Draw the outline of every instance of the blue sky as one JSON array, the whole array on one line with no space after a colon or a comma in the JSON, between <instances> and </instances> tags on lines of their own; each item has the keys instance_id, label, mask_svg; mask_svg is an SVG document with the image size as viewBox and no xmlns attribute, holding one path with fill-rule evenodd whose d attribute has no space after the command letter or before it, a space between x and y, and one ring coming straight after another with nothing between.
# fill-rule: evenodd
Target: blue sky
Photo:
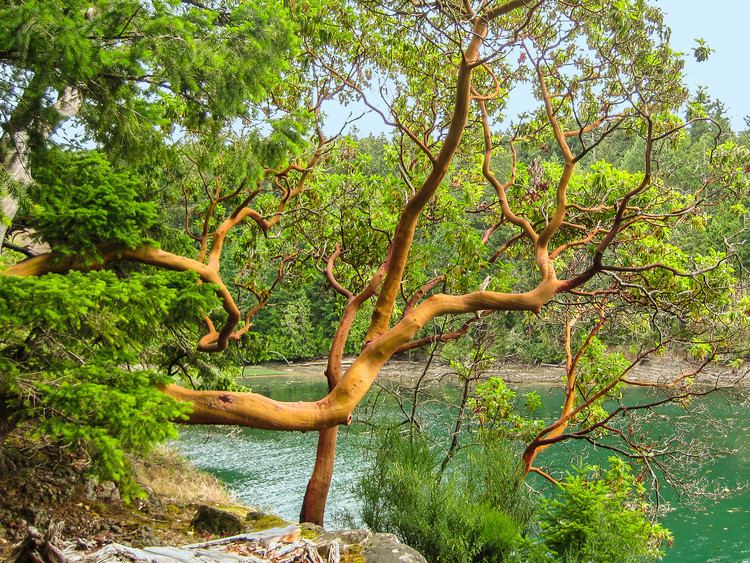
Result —
<instances>
[{"instance_id":1,"label":"blue sky","mask_svg":"<svg viewBox=\"0 0 750 563\"><path fill-rule=\"evenodd\" d=\"M697 63L692 56L687 59L686 80L693 91L700 85L707 86L711 96L722 100L727 106L734 129L745 129L743 117L750 114L750 0L653 0L665 13L665 20L672 30L672 45L676 50L691 52L696 38L704 38L715 51L705 63Z\"/></svg>"},{"instance_id":2,"label":"blue sky","mask_svg":"<svg viewBox=\"0 0 750 563\"><path fill-rule=\"evenodd\" d=\"M694 93L699 86L706 86L710 95L724 102L733 127L736 131L745 129L744 116L750 115L750 0L649 0L665 12L665 21L672 30L671 43L674 49L686 53L686 82ZM329 134L337 132L343 121L352 112L358 114L361 110L358 104L345 109L336 104L330 104L327 109L330 121L326 129ZM379 116L371 113L356 122L360 134L379 133L387 130ZM530 95L530 89L520 88L510 97L509 116L530 109L523 101ZM715 51L706 62L698 63L692 53L697 38L703 38ZM373 101L379 100L375 94Z\"/></svg>"}]
</instances>

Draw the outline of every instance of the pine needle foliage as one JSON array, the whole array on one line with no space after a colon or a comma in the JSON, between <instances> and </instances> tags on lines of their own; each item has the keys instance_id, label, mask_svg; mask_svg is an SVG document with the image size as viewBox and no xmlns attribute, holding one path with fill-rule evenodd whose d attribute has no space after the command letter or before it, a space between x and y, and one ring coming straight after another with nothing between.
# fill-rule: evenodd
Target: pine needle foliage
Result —
<instances>
[{"instance_id":1,"label":"pine needle foliage","mask_svg":"<svg viewBox=\"0 0 750 563\"><path fill-rule=\"evenodd\" d=\"M182 325L193 320L198 311L216 304L210 288L198 285L194 275L168 272L140 272L119 276L110 270L66 275L50 274L35 278L0 277L0 397L16 422L33 437L45 438L64 447L85 450L92 459L90 470L101 478L119 482L125 497L138 493L125 453L147 454L153 444L177 436L171 421L179 420L189 409L159 392L155 386L168 382L163 365L169 359L164 353Z\"/></svg>"}]
</instances>

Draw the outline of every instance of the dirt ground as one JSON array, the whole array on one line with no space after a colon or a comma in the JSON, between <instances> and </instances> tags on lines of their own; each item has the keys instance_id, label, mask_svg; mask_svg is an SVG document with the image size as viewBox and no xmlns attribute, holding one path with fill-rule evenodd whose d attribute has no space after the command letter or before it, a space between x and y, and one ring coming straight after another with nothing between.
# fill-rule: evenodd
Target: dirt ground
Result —
<instances>
[{"instance_id":1,"label":"dirt ground","mask_svg":"<svg viewBox=\"0 0 750 563\"><path fill-rule=\"evenodd\" d=\"M17 438L11 438L9 447L4 448L16 469L0 475L0 562L9 556L13 545L25 537L29 525L44 531L51 523L62 523L59 538L83 551L93 551L111 542L118 542L137 547L161 545L183 545L212 537L195 533L191 523L199 504L210 504L221 508L247 513L250 509L234 502L215 479L194 469L183 459L167 449L157 450L147 463L136 462L137 474L146 496L125 505L111 483L98 484L86 475L88 462L85 458L36 443L22 442Z\"/></svg>"}]
</instances>

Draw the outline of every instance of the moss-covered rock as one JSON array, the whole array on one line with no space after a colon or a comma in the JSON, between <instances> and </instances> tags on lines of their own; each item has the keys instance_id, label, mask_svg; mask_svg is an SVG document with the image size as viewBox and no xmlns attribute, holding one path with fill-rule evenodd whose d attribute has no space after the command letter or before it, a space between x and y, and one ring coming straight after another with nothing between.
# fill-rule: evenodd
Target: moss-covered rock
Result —
<instances>
[{"instance_id":1,"label":"moss-covered rock","mask_svg":"<svg viewBox=\"0 0 750 563\"><path fill-rule=\"evenodd\" d=\"M222 536L228 536L240 534L243 530L243 521L239 516L231 512L207 505L200 505L192 521L192 527L197 531Z\"/></svg>"},{"instance_id":2,"label":"moss-covered rock","mask_svg":"<svg viewBox=\"0 0 750 563\"><path fill-rule=\"evenodd\" d=\"M289 523L280 517L273 514L255 511L251 511L247 513L246 519L247 525L251 531L260 531L272 528L287 526Z\"/></svg>"}]
</instances>

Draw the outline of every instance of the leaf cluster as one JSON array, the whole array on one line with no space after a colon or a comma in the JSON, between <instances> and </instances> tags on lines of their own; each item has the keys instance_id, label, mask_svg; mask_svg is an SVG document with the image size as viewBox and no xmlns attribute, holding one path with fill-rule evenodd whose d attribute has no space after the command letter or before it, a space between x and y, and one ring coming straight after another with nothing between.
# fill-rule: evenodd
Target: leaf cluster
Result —
<instances>
[{"instance_id":1,"label":"leaf cluster","mask_svg":"<svg viewBox=\"0 0 750 563\"><path fill-rule=\"evenodd\" d=\"M12 418L35 436L42 436L64 447L85 449L92 459L91 470L103 478L118 481L127 495L136 493L125 452L146 453L153 444L176 435L171 422L180 419L189 409L159 392L155 387L167 382L166 365L171 361L169 343L175 339L186 322L191 326L200 310L214 306L215 298L210 288L197 285L193 275L164 272L130 273L122 278L110 271L62 274L50 274L36 278L0 277L0 399L12 414Z\"/></svg>"},{"instance_id":2,"label":"leaf cluster","mask_svg":"<svg viewBox=\"0 0 750 563\"><path fill-rule=\"evenodd\" d=\"M597 466L579 466L560 484L558 494L553 498L542 502L540 513L541 540L550 551L548 555L550 561L574 561L631 562L659 560L663 555L662 546L670 542L672 537L669 531L651 520L643 486L637 479L627 464L618 458L609 458L609 468L603 469Z\"/></svg>"},{"instance_id":3,"label":"leaf cluster","mask_svg":"<svg viewBox=\"0 0 750 563\"><path fill-rule=\"evenodd\" d=\"M36 168L35 185L30 191L31 207L28 222L37 237L51 246L54 251L62 255L75 254L85 259L96 259L100 254L102 245L132 249L142 244L156 244L146 234L158 221L157 203L151 200L142 180L128 169L116 169L101 152L68 152L55 150L47 153L44 164Z\"/></svg>"}]
</instances>

